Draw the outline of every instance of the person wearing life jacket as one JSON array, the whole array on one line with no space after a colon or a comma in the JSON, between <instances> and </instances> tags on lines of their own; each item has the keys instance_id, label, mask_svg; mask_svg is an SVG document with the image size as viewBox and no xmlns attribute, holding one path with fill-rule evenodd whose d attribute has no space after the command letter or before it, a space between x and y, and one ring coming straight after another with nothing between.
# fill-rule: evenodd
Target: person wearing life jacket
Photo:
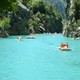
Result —
<instances>
[{"instance_id":1,"label":"person wearing life jacket","mask_svg":"<svg viewBox=\"0 0 80 80\"><path fill-rule=\"evenodd\" d=\"M68 48L68 44L66 43L62 43L61 46L61 48Z\"/></svg>"}]
</instances>

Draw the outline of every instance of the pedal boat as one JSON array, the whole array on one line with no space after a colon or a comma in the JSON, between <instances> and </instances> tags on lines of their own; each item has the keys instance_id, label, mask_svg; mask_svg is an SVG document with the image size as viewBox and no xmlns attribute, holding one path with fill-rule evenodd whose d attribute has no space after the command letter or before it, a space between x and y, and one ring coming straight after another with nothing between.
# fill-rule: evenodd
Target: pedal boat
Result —
<instances>
[{"instance_id":1,"label":"pedal boat","mask_svg":"<svg viewBox=\"0 0 80 80\"><path fill-rule=\"evenodd\" d=\"M71 51L71 49L69 48L63 48L59 47L60 50L65 51Z\"/></svg>"}]
</instances>

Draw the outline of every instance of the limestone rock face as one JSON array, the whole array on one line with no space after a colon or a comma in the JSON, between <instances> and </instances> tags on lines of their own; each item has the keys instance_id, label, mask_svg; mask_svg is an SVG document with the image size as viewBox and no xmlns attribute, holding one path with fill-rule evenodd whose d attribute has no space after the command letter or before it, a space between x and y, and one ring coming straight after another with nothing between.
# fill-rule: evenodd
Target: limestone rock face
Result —
<instances>
[{"instance_id":1,"label":"limestone rock face","mask_svg":"<svg viewBox=\"0 0 80 80\"><path fill-rule=\"evenodd\" d=\"M80 11L79 7L80 8L79 2L78 4L77 0L67 0L67 6L66 11L67 19L65 23L66 23L68 24L64 24L63 34L64 36L73 37L80 37L80 32L79 27L80 29L79 25L80 27L80 21L79 23L80 19L80 14L79 16L80 12L78 11ZM66 26L66 27L65 28L65 26Z\"/></svg>"},{"instance_id":2,"label":"limestone rock face","mask_svg":"<svg viewBox=\"0 0 80 80\"><path fill-rule=\"evenodd\" d=\"M16 13L11 13L11 27L10 31L11 29L10 34L22 34L20 33L24 34L27 34L27 24L26 24L29 18L30 13L29 9L25 6L19 1L18 3L19 11ZM22 32L19 32L20 31Z\"/></svg>"},{"instance_id":3,"label":"limestone rock face","mask_svg":"<svg viewBox=\"0 0 80 80\"><path fill-rule=\"evenodd\" d=\"M73 33L73 37L76 38L80 38L80 27L78 27L76 31Z\"/></svg>"},{"instance_id":4,"label":"limestone rock face","mask_svg":"<svg viewBox=\"0 0 80 80\"><path fill-rule=\"evenodd\" d=\"M66 1L64 0L45 0L43 1L47 1L57 8L61 14L63 19L67 18L66 17L65 11L66 5Z\"/></svg>"}]
</instances>

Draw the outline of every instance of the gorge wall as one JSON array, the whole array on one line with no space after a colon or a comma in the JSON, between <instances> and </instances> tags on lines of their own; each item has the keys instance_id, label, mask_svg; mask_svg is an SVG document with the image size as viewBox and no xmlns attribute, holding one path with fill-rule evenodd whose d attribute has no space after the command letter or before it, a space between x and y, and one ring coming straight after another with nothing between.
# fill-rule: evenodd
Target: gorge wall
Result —
<instances>
[{"instance_id":1,"label":"gorge wall","mask_svg":"<svg viewBox=\"0 0 80 80\"><path fill-rule=\"evenodd\" d=\"M80 36L80 0L65 0L67 1L66 14L66 22L64 24L63 35L66 36L70 37L79 38Z\"/></svg>"}]
</instances>

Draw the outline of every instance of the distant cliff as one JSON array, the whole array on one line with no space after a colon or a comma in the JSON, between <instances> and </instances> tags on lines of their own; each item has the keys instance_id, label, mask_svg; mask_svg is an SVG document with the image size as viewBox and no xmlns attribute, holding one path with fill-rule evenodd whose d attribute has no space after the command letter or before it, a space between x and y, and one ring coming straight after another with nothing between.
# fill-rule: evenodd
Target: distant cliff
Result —
<instances>
[{"instance_id":1,"label":"distant cliff","mask_svg":"<svg viewBox=\"0 0 80 80\"><path fill-rule=\"evenodd\" d=\"M65 12L66 6L67 4L65 0L45 0L43 1L47 1L53 5L58 9L61 14L63 19L67 18L66 17L66 13Z\"/></svg>"}]
</instances>

